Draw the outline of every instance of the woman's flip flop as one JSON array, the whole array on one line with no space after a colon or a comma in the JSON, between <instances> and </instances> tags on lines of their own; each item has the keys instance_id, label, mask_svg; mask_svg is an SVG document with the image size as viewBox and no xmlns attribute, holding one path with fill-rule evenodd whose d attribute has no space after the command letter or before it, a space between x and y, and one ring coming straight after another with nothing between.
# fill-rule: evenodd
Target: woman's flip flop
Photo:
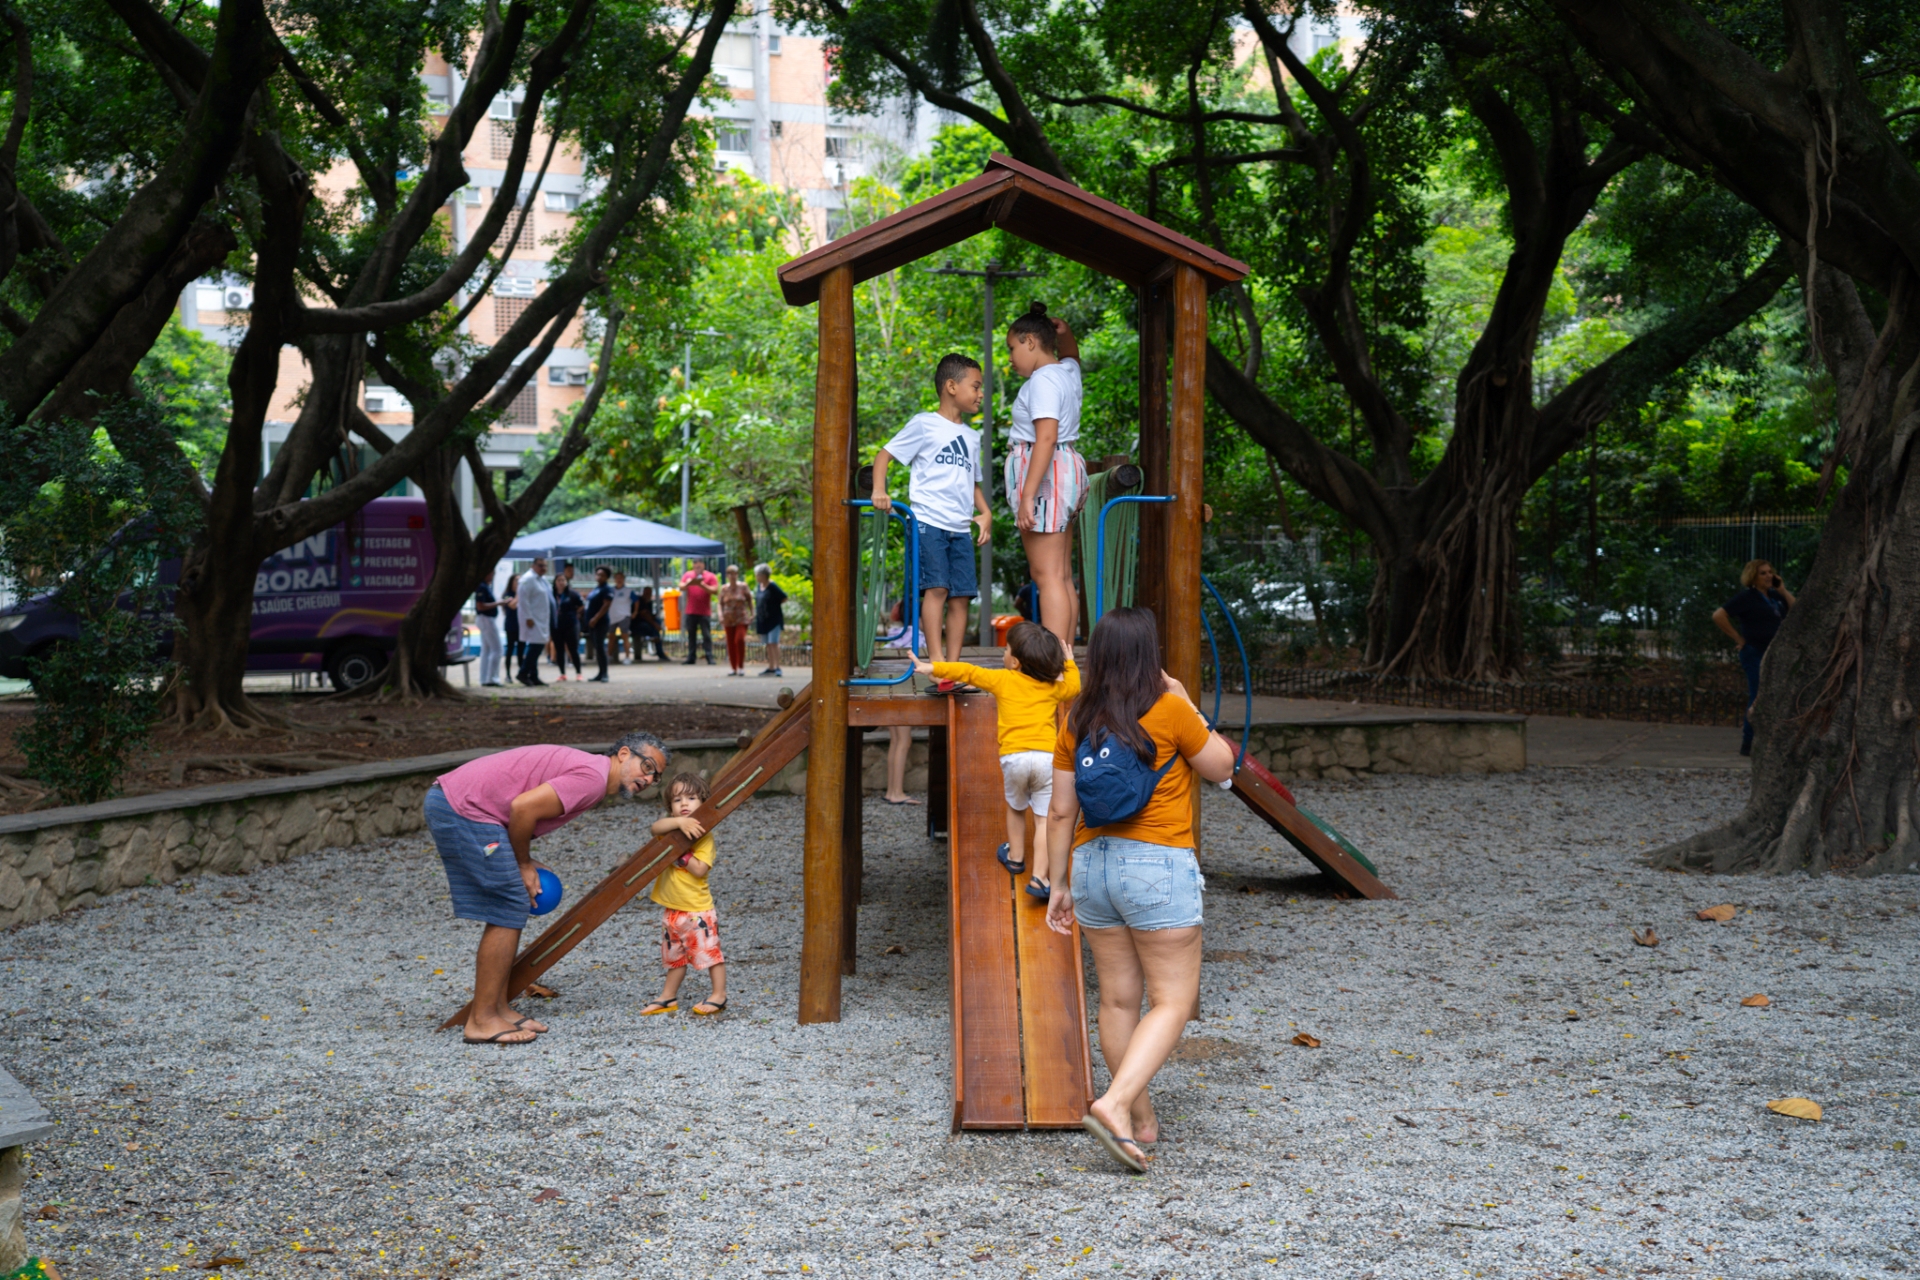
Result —
<instances>
[{"instance_id":1,"label":"woman's flip flop","mask_svg":"<svg viewBox=\"0 0 1920 1280\"><path fill-rule=\"evenodd\" d=\"M463 1036L464 1043L471 1046L483 1045L514 1046L534 1043L535 1036L531 1034L527 1040L510 1040L505 1037L516 1035L526 1029L517 1025L493 1036L476 1039Z\"/></svg>"},{"instance_id":2,"label":"woman's flip flop","mask_svg":"<svg viewBox=\"0 0 1920 1280\"><path fill-rule=\"evenodd\" d=\"M1082 1127L1093 1136L1115 1160L1136 1173L1146 1173L1146 1163L1141 1155L1135 1154L1139 1149L1132 1139L1120 1137L1114 1134L1093 1114L1089 1113L1082 1118ZM1134 1147L1134 1152L1126 1151L1127 1146Z\"/></svg>"}]
</instances>

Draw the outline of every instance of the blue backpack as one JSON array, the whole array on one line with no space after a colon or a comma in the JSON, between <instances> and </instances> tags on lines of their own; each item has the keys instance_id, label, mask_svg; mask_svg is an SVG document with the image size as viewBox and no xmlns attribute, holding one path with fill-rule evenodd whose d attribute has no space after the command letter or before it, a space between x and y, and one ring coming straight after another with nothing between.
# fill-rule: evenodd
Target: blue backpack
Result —
<instances>
[{"instance_id":1,"label":"blue backpack","mask_svg":"<svg viewBox=\"0 0 1920 1280\"><path fill-rule=\"evenodd\" d=\"M1131 820L1144 810L1164 776L1180 758L1177 750L1158 771L1147 765L1129 745L1102 735L1093 735L1076 746L1075 784L1082 820L1089 829Z\"/></svg>"}]
</instances>

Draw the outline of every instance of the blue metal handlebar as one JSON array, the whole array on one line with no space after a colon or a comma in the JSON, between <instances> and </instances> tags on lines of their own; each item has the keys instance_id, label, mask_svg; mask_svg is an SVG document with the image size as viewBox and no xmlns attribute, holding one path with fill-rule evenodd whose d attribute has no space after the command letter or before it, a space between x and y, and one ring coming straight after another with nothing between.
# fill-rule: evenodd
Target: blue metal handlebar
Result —
<instances>
[{"instance_id":1,"label":"blue metal handlebar","mask_svg":"<svg viewBox=\"0 0 1920 1280\"><path fill-rule=\"evenodd\" d=\"M906 589L903 611L907 616L909 662L905 671L897 678L847 678L840 681L843 686L890 686L908 682L915 675L910 659L919 651L918 617L918 540L917 519L908 503L893 500L889 514L902 522L906 532ZM846 499L845 505L857 508L870 508L874 505L870 499ZM876 566L875 572L883 572L885 566Z\"/></svg>"},{"instance_id":2,"label":"blue metal handlebar","mask_svg":"<svg viewBox=\"0 0 1920 1280\"><path fill-rule=\"evenodd\" d=\"M1106 610L1104 591L1105 542L1107 518L1114 507L1123 504L1163 504L1175 501L1174 495L1123 495L1110 499L1102 506L1097 522L1095 578L1093 597L1090 606L1093 616L1089 624L1089 635L1092 624L1097 622Z\"/></svg>"}]
</instances>

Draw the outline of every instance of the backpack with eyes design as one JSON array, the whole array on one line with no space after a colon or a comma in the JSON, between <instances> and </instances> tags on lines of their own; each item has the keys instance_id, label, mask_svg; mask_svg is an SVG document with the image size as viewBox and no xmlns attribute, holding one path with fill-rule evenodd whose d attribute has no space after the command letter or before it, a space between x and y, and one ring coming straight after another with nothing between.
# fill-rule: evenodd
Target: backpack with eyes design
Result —
<instances>
[{"instance_id":1,"label":"backpack with eyes design","mask_svg":"<svg viewBox=\"0 0 1920 1280\"><path fill-rule=\"evenodd\" d=\"M1147 806L1162 779L1180 757L1176 750L1164 766L1155 771L1128 745L1096 732L1075 746L1075 788L1084 824L1091 828L1127 821L1137 816Z\"/></svg>"}]
</instances>

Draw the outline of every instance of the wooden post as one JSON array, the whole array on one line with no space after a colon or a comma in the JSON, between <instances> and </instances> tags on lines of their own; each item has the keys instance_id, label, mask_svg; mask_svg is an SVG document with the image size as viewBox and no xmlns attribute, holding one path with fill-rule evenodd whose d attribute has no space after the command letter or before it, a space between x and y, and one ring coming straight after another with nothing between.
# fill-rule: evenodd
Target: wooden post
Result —
<instances>
[{"instance_id":1,"label":"wooden post","mask_svg":"<svg viewBox=\"0 0 1920 1280\"><path fill-rule=\"evenodd\" d=\"M1207 318L1207 295L1204 280L1196 269L1180 264L1174 271L1168 474L1168 490L1177 496L1167 507L1166 560L1163 574L1166 608L1163 652L1167 671L1184 684L1196 701L1200 700L1203 638L1202 627L1203 589L1200 579L1200 558L1203 523L1204 409Z\"/></svg>"},{"instance_id":2,"label":"wooden post","mask_svg":"<svg viewBox=\"0 0 1920 1280\"><path fill-rule=\"evenodd\" d=\"M864 794L863 780L864 728L848 728L845 735L845 775L842 831L843 926L841 972L848 977L856 972L858 910L862 895L863 865L863 816Z\"/></svg>"},{"instance_id":3,"label":"wooden post","mask_svg":"<svg viewBox=\"0 0 1920 1280\"><path fill-rule=\"evenodd\" d=\"M1140 430L1138 462L1143 474L1142 493L1158 495L1170 492L1167 382L1168 286L1165 281L1145 283L1138 291L1139 323L1139 388ZM1139 556L1134 603L1152 609L1157 620L1162 651L1165 655L1169 636L1166 593L1167 525L1172 513L1164 506L1149 504L1139 507Z\"/></svg>"},{"instance_id":4,"label":"wooden post","mask_svg":"<svg viewBox=\"0 0 1920 1280\"><path fill-rule=\"evenodd\" d=\"M843 683L851 667L852 585L842 570L851 553L851 509L843 505L846 478L851 475L856 371L852 272L842 265L823 278L818 305L819 340L814 438L813 562L817 567L812 622L813 654L803 869L804 930L801 963L799 1022L805 1024L840 1020L841 972L845 951L845 889L843 849L846 798L848 691Z\"/></svg>"}]
</instances>

